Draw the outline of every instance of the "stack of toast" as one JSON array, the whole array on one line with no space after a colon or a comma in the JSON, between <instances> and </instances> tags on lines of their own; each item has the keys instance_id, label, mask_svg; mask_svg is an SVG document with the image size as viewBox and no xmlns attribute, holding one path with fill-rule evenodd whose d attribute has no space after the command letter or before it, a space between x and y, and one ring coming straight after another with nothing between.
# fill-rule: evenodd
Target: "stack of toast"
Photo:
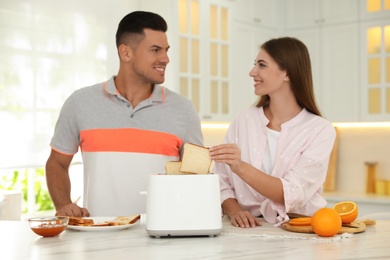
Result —
<instances>
[{"instance_id":1,"label":"stack of toast","mask_svg":"<svg viewBox=\"0 0 390 260\"><path fill-rule=\"evenodd\" d=\"M107 221L100 223L94 223L94 220L89 218L83 218L71 216L69 219L68 225L81 226L92 226L96 227L103 226L116 226L123 225L132 224L136 222L140 219L140 215L132 215L130 216L120 216L115 218L115 219Z\"/></svg>"}]
</instances>

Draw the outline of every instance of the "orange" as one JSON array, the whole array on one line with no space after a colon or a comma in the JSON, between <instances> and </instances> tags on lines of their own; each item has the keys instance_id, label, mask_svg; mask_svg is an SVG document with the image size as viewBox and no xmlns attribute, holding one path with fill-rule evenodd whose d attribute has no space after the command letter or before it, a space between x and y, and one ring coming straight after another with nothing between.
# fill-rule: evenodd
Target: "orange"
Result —
<instances>
[{"instance_id":1,"label":"orange","mask_svg":"<svg viewBox=\"0 0 390 260\"><path fill-rule=\"evenodd\" d=\"M342 223L341 218L339 214L335 209L329 208L321 208L315 212L311 219L311 225L313 229L313 230L317 235L325 237L329 237L333 236L338 233L342 225Z\"/></svg>"},{"instance_id":2,"label":"orange","mask_svg":"<svg viewBox=\"0 0 390 260\"><path fill-rule=\"evenodd\" d=\"M358 207L356 203L351 201L345 201L337 203L332 207L339 213L343 224L346 223L350 223L354 221L357 218L358 214Z\"/></svg>"},{"instance_id":3,"label":"orange","mask_svg":"<svg viewBox=\"0 0 390 260\"><path fill-rule=\"evenodd\" d=\"M295 218L290 220L289 223L290 225L295 226L310 226L311 224L311 218L309 217L302 217L298 218Z\"/></svg>"}]
</instances>

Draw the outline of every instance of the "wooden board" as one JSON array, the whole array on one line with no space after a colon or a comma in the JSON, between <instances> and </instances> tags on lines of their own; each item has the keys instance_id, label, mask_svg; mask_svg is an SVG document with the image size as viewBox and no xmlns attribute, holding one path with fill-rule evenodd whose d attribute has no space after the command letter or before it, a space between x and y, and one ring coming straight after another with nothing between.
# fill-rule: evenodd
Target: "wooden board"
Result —
<instances>
[{"instance_id":1,"label":"wooden board","mask_svg":"<svg viewBox=\"0 0 390 260\"><path fill-rule=\"evenodd\" d=\"M376 224L368 220L355 220L355 221L347 225L345 224L343 225L338 233L339 234L346 233L357 233L364 232L366 229L366 223L370 225ZM281 225L281 228L287 231L302 233L314 233L313 228L310 226L293 226L286 222Z\"/></svg>"}]
</instances>

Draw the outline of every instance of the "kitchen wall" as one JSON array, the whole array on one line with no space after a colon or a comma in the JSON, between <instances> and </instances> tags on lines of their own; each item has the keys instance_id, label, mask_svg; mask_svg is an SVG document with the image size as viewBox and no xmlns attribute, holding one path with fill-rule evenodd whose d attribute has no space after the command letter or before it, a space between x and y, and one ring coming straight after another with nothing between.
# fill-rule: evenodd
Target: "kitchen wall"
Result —
<instances>
[{"instance_id":1,"label":"kitchen wall","mask_svg":"<svg viewBox=\"0 0 390 260\"><path fill-rule=\"evenodd\" d=\"M390 126L384 127L343 127L339 126L337 131L339 136L339 146L336 179L336 191L346 192L351 194L358 193L365 193L366 189L366 169L365 162L370 161L374 161L378 162L377 169L377 178L390 180ZM204 136L204 142L206 146L212 146L223 142L227 129L220 126L217 128L211 128L206 126L202 127Z\"/></svg>"},{"instance_id":2,"label":"kitchen wall","mask_svg":"<svg viewBox=\"0 0 390 260\"><path fill-rule=\"evenodd\" d=\"M378 162L377 169L377 178L390 180L390 127L361 127L357 128L339 128L339 153L337 170L336 189L342 191L359 192L365 192L366 188L366 169L365 162L370 162L374 161Z\"/></svg>"}]
</instances>

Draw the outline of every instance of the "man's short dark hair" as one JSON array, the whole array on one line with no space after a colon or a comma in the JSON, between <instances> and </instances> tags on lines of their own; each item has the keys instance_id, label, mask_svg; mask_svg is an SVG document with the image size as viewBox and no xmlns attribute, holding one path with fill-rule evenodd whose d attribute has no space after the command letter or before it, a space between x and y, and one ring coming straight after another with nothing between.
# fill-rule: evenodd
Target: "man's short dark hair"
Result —
<instances>
[{"instance_id":1,"label":"man's short dark hair","mask_svg":"<svg viewBox=\"0 0 390 260\"><path fill-rule=\"evenodd\" d=\"M167 32L167 24L163 17L155 13L144 11L136 11L128 14L121 20L118 26L116 37L116 46L118 47L122 44L127 44L129 40L129 36L133 34L137 34L143 36L144 34L144 29L151 29L156 31Z\"/></svg>"}]
</instances>

